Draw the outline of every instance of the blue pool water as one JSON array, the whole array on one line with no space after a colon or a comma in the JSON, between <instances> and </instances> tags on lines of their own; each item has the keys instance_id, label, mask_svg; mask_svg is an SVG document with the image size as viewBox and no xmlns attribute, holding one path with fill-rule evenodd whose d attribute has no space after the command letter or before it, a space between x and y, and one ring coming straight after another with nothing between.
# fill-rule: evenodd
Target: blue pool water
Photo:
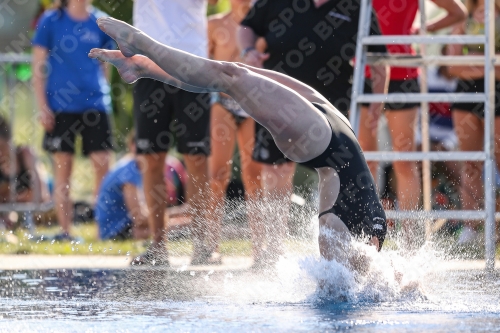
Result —
<instances>
[{"instance_id":1,"label":"blue pool water","mask_svg":"<svg viewBox=\"0 0 500 333\"><path fill-rule=\"evenodd\" d=\"M316 331L393 332L487 332L500 331L500 274L498 270L490 273L478 270L459 271L424 268L429 258L405 259L407 286L401 289L393 281L393 271L386 275L388 268L376 268L362 278L337 265L330 265L313 258L298 258L280 262L276 271L256 274L249 271L217 272L176 269L168 270L139 269L122 271L82 270L14 271L0 271L0 332L241 332L297 332ZM325 277L331 288L329 295L317 291L317 276ZM392 266L405 265L392 258Z\"/></svg>"}]
</instances>

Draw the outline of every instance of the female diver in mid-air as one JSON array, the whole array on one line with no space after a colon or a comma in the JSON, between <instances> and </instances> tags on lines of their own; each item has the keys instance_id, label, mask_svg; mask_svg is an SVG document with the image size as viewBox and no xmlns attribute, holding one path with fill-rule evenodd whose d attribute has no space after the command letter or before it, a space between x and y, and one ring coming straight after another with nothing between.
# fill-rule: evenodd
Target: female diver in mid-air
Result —
<instances>
[{"instance_id":1,"label":"female diver in mid-air","mask_svg":"<svg viewBox=\"0 0 500 333\"><path fill-rule=\"evenodd\" d=\"M121 21L110 18L98 19L98 26L118 43L120 51L92 49L88 56L113 64L126 82L131 83L143 77L152 78L191 92L224 92L238 102L247 113L270 131L279 149L291 160L316 169L319 175L319 220L320 226L319 245L321 256L327 260L343 261L349 257L345 245L352 236L364 238L380 251L386 232L385 214L379 200L372 177L357 140L346 118L315 90L304 84L283 74L236 63L208 60L159 43L141 31Z\"/></svg>"}]
</instances>

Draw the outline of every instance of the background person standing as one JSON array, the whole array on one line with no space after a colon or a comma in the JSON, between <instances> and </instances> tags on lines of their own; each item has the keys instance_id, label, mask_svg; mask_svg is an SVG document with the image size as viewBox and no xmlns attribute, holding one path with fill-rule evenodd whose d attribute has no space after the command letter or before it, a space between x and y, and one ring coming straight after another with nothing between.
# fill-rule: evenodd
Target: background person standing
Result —
<instances>
[{"instance_id":1,"label":"background person standing","mask_svg":"<svg viewBox=\"0 0 500 333\"><path fill-rule=\"evenodd\" d=\"M151 254L166 251L163 243L166 239L164 213L166 206L166 187L163 174L164 162L168 151L175 141L178 150L183 156L189 178L187 186L187 199L192 211L192 233L194 245L192 264L201 264L206 262L211 252L207 243L207 224L204 217L204 196L207 192L208 172L208 156L210 152L209 121L209 95L190 93L151 79L141 79L135 85L133 93L134 97L134 114L136 130L136 144L137 154L142 155L145 167L142 172L144 193L149 212L148 218L153 237L153 242L149 251L144 255L137 257L133 263L148 263L157 259ZM135 26L159 41L184 51L206 58L208 54L207 23L206 13L208 1L204 0L134 0L133 21ZM217 0L210 0L210 4L215 4ZM186 69L178 68L181 72Z\"/></svg>"},{"instance_id":2,"label":"background person standing","mask_svg":"<svg viewBox=\"0 0 500 333\"><path fill-rule=\"evenodd\" d=\"M264 247L262 234L259 221L260 215L254 211L261 187L260 177L261 171L261 164L252 160L252 154L254 143L255 122L242 108L237 102L224 93L214 92L212 95L211 121L211 156L209 160L210 188L209 205L211 212L208 222L212 227L214 249L220 241L220 232L225 205L225 196L232 172L234 150L237 141L241 165L242 182L244 186L247 214L249 223L252 233L252 240L254 260L257 266L263 259L262 253ZM208 21L209 51L210 58L214 60L240 62L239 51L236 40L236 34L239 24L249 10L250 0L231 0L231 12L211 16ZM214 254L211 259L215 263L216 255Z\"/></svg>"},{"instance_id":3,"label":"background person standing","mask_svg":"<svg viewBox=\"0 0 500 333\"><path fill-rule=\"evenodd\" d=\"M347 115L350 105L353 69L351 62L355 54L360 8L359 1L345 2L322 0L315 1L309 0L258 0L242 22L238 34L238 39L242 60L249 65L282 72L312 87L330 101L338 110ZM262 173L263 191L269 200L279 200L278 204L273 206L280 208L280 213L276 214L281 220L272 222L286 227L295 166L277 147L269 131L256 123L256 138L253 158L264 164ZM381 94L385 91L386 71L385 66L371 66L374 73L373 90ZM264 53L260 52L256 45L258 37L264 37L267 47ZM376 20L373 15L370 34L378 34ZM386 52L385 46L372 46L368 49L373 52ZM371 108L380 109L382 103L373 103ZM286 127L287 119L284 118L282 126Z\"/></svg>"},{"instance_id":4,"label":"background person standing","mask_svg":"<svg viewBox=\"0 0 500 333\"><path fill-rule=\"evenodd\" d=\"M451 107L454 128L458 138L459 150L464 151L480 151L484 149L484 103L475 103L453 103ZM483 209L484 202L483 175L483 161L464 161L461 165L460 190L461 208L465 210L478 210ZM448 73L458 79L455 93L483 93L485 89L484 82L484 66L463 66L449 66ZM465 22L455 25L452 31L453 34L470 35L483 35L485 30L484 0L467 0L465 4L469 13ZM497 169L500 169L500 67L495 67L495 105L494 109L495 135L495 156ZM467 220L456 243L461 246L474 245L484 242L484 234L478 231L482 221L472 220ZM448 45L447 51L448 55L484 55L484 46L471 44L465 45ZM495 26L494 45L496 55L500 54L500 1L495 1Z\"/></svg>"},{"instance_id":5,"label":"background person standing","mask_svg":"<svg viewBox=\"0 0 500 333\"><path fill-rule=\"evenodd\" d=\"M415 134L420 103L409 102L403 100L385 104L385 115L390 133L393 151L410 152L416 150ZM418 0L408 0L397 5L383 0L373 0L373 7L379 21L381 32L386 35L410 35L420 29L413 26L418 9ZM400 210L414 210L419 209L421 200L421 179L417 161L394 161L393 166L396 180L397 204ZM425 28L429 32L434 32L452 25L466 18L466 10L459 0L432 0L436 5L447 12L428 21ZM388 87L388 93L404 93L413 94L420 93L420 88L418 80L419 68L392 67L390 69L390 81ZM361 108L359 132L358 136L361 147L365 151L377 151L377 141L376 131L380 113L374 114L365 106ZM411 45L392 44L387 46L388 50L391 54L416 54ZM406 241L410 243L413 239L411 235L410 221L405 221ZM378 162L371 161L369 165L373 176L376 180Z\"/></svg>"},{"instance_id":6,"label":"background person standing","mask_svg":"<svg viewBox=\"0 0 500 333\"><path fill-rule=\"evenodd\" d=\"M76 135L81 135L83 143L83 155L90 157L94 171L94 197L96 197L102 180L109 168L110 150L112 150L112 135L109 115L111 108L110 88L106 77L107 67L95 60L89 59L85 53L93 47L114 48L115 42L98 28L96 19L106 15L89 5L90 1L67 0L60 2L60 6L55 10L50 10L44 13L38 23L33 40L33 84L41 121L45 131L43 148L52 154L54 167L54 200L57 218L63 232L55 236L55 240L72 240L70 232L73 216L73 204L70 198L70 179L73 166Z\"/></svg>"}]
</instances>

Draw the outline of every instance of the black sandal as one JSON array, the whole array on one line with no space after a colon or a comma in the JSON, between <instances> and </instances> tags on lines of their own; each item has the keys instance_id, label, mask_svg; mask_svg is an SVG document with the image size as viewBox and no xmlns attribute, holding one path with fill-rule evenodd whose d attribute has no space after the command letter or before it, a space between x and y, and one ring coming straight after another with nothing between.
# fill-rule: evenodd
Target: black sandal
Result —
<instances>
[{"instance_id":1,"label":"black sandal","mask_svg":"<svg viewBox=\"0 0 500 333\"><path fill-rule=\"evenodd\" d=\"M170 267L170 265L167 254L167 251L156 248L150 247L147 251L143 253L132 259L130 266L155 266Z\"/></svg>"}]
</instances>

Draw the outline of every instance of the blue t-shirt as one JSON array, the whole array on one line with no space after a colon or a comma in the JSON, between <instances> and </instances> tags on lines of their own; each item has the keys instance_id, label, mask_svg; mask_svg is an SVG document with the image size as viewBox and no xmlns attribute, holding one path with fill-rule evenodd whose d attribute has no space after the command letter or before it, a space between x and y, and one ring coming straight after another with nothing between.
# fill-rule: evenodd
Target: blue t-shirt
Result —
<instances>
[{"instance_id":1,"label":"blue t-shirt","mask_svg":"<svg viewBox=\"0 0 500 333\"><path fill-rule=\"evenodd\" d=\"M42 15L39 21L32 41L33 45L48 49L48 57L46 85L46 90L49 107L55 112L80 113L91 109L103 112L110 112L111 108L110 88L99 61L88 57L89 51L93 48L115 48L115 43L110 37L100 30L96 22L97 18L105 16L103 12L93 9L88 19L84 21L77 21L70 17L65 10L49 10Z\"/></svg>"},{"instance_id":2,"label":"blue t-shirt","mask_svg":"<svg viewBox=\"0 0 500 333\"><path fill-rule=\"evenodd\" d=\"M118 162L114 168L107 174L103 180L99 191L95 209L95 217L99 227L99 234L101 239L111 239L133 222L128 212L125 202L123 191L124 184L131 184L142 189L142 177L134 158L124 158Z\"/></svg>"}]
</instances>

